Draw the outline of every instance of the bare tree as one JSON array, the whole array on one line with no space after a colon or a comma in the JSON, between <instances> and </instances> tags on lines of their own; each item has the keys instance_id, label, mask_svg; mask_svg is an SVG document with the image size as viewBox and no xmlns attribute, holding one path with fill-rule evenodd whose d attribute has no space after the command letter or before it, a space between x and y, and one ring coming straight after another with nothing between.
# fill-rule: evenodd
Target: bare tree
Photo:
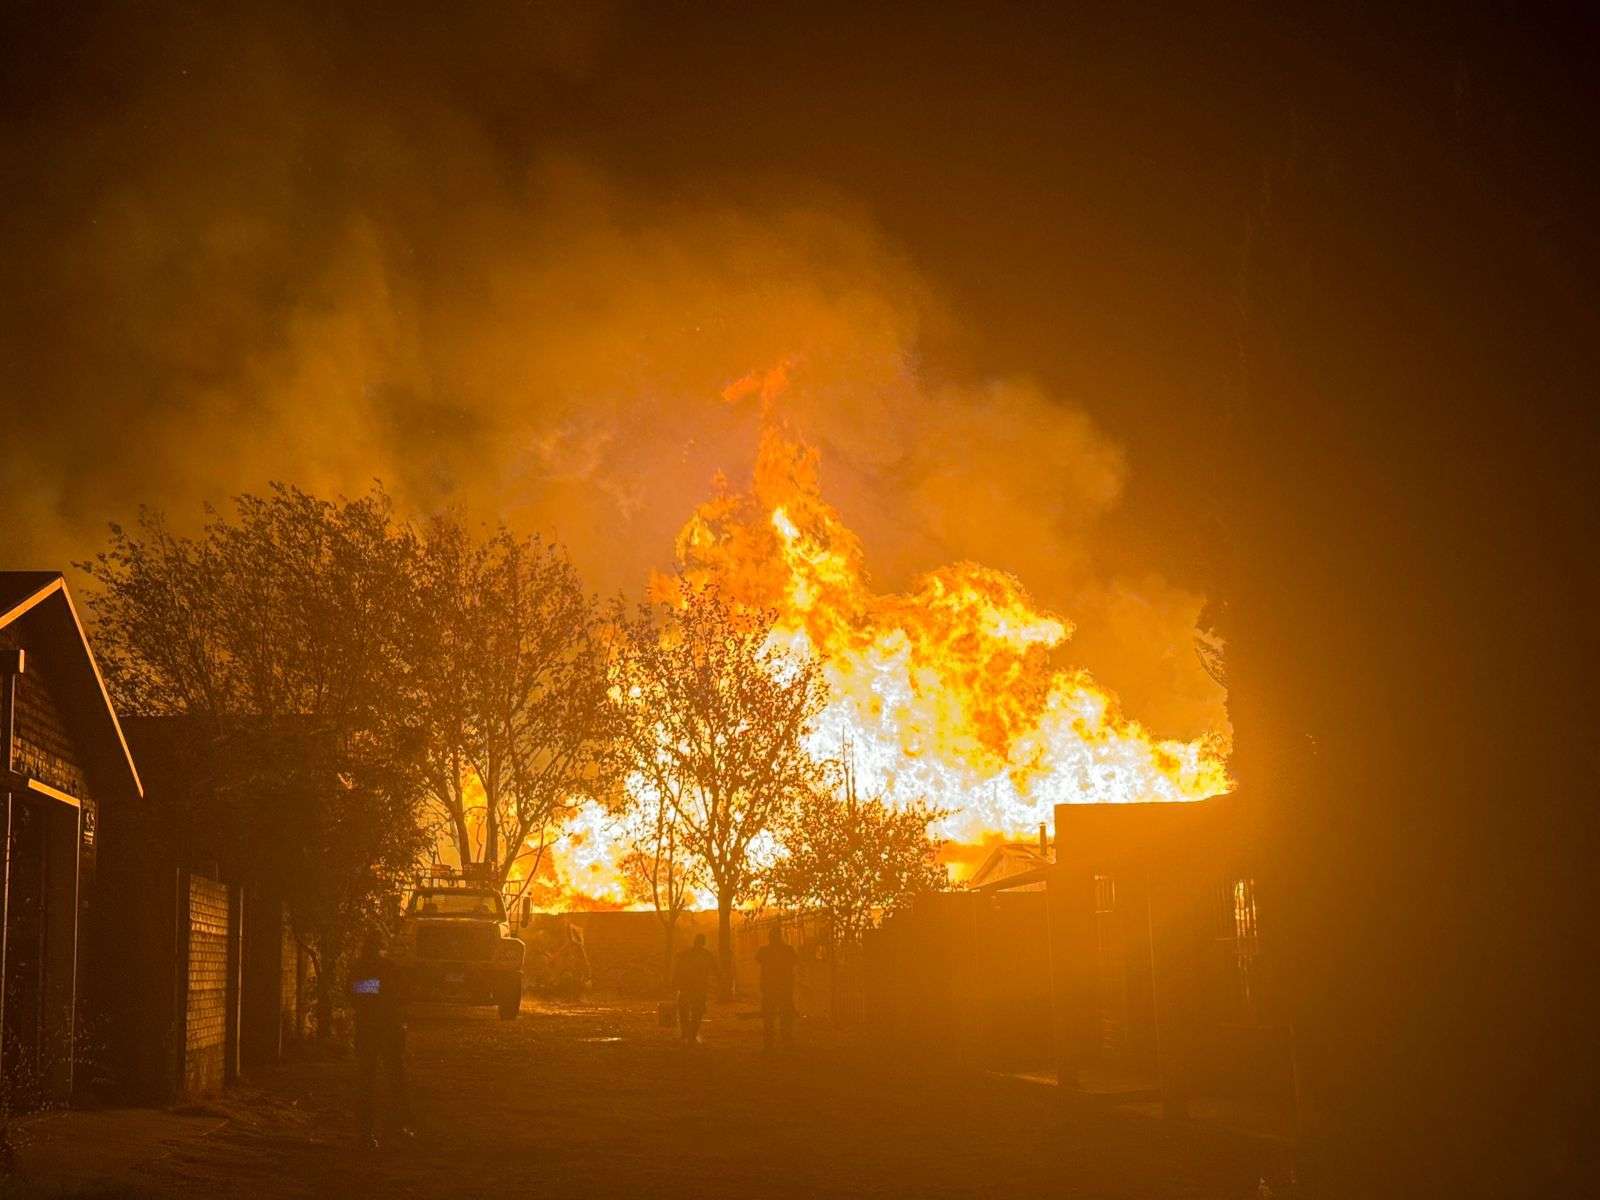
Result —
<instances>
[{"instance_id":1,"label":"bare tree","mask_svg":"<svg viewBox=\"0 0 1600 1200\"><path fill-rule=\"evenodd\" d=\"M520 865L523 890L535 875L545 847L580 799L599 795L607 786L614 707L607 698L607 666L593 599L585 594L573 567L560 548L499 529L480 541L451 517L433 521L422 543L412 653L420 668L417 689L420 721L428 731L426 777L430 801L445 821L463 867L479 864L500 887Z\"/></svg>"},{"instance_id":2,"label":"bare tree","mask_svg":"<svg viewBox=\"0 0 1600 1200\"><path fill-rule=\"evenodd\" d=\"M804 797L824 785L825 769L806 751L805 738L827 695L817 661L794 654L772 643L773 613L732 607L714 587L697 587L679 579L671 605L619 622L627 634L627 653L620 657L618 693L624 715L621 741L628 769L670 805L686 854L703 868L717 897L722 985L725 995L732 985L731 913L761 876L754 852Z\"/></svg>"},{"instance_id":3,"label":"bare tree","mask_svg":"<svg viewBox=\"0 0 1600 1200\"><path fill-rule=\"evenodd\" d=\"M634 779L622 816L629 849L620 864L630 890L638 899L649 900L663 928L663 983L670 981L676 946L676 928L702 881L700 865L688 854L681 826L682 819L666 796L641 779Z\"/></svg>"}]
</instances>

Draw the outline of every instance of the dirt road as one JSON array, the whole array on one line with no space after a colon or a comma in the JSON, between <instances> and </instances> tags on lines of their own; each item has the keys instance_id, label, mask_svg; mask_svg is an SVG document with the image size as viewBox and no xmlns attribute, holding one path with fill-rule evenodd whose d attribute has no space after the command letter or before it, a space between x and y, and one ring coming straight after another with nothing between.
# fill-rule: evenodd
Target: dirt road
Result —
<instances>
[{"instance_id":1,"label":"dirt road","mask_svg":"<svg viewBox=\"0 0 1600 1200\"><path fill-rule=\"evenodd\" d=\"M144 1195L210 1197L659 1197L1008 1196L1251 1197L1262 1150L1219 1130L1064 1106L1054 1088L902 1061L876 1047L828 1039L807 1029L800 1049L768 1059L761 1053L759 1023L715 1009L702 1046L687 1051L655 1023L653 1007L636 1003L537 1009L502 1024L490 1012L420 1015L412 1020L411 1053L418 1132L416 1139L368 1153L356 1148L347 1061L293 1064L225 1099L221 1110L233 1118L216 1133L138 1171Z\"/></svg>"}]
</instances>

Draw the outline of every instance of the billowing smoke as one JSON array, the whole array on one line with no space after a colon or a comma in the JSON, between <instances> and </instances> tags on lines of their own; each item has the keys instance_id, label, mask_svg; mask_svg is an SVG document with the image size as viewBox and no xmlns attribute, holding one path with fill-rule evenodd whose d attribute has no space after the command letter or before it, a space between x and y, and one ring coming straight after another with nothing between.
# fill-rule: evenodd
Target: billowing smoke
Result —
<instances>
[{"instance_id":1,"label":"billowing smoke","mask_svg":"<svg viewBox=\"0 0 1600 1200\"><path fill-rule=\"evenodd\" d=\"M1096 536L1123 491L1129 464L1084 408L1021 379L972 378L952 349L977 336L865 215L838 198L777 196L700 179L643 195L531 119L508 138L448 74L411 70L412 86L376 88L361 39L384 61L378 28L314 30L288 18L228 18L200 12L146 25L132 20L79 30L96 70L45 89L7 166L22 198L7 223L0 345L8 371L3 458L7 499L0 565L53 567L94 552L109 520L129 520L142 502L192 524L204 506L278 478L324 492L364 490L376 477L413 513L448 506L559 536L597 591L637 590L717 471L747 474L766 404L750 373L784 372L775 415L822 451L824 489L862 539L880 588L903 585L920 570L965 557L1007 569L1077 622L1080 657L1155 730L1183 738L1220 725L1221 692L1200 670L1189 641L1201 600L1155 575L1107 582L1096 574ZM567 81L604 53L605 24L534 14L523 24L468 33L516 41L522 71Z\"/></svg>"}]
</instances>

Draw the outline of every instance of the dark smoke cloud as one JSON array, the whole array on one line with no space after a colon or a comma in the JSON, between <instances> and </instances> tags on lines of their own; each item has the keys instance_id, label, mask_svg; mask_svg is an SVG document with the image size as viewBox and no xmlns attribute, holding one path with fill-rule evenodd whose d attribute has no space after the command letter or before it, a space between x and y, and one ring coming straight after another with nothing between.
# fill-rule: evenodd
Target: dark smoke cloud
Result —
<instances>
[{"instance_id":1,"label":"dark smoke cloud","mask_svg":"<svg viewBox=\"0 0 1600 1200\"><path fill-rule=\"evenodd\" d=\"M1078 619L1085 659L1161 732L1190 735L1221 720L1221 698L1188 649L1200 599L1151 574L1132 582L1097 579L1093 540L1128 476L1122 451L1082 408L1023 379L977 379L927 367L927 349L969 335L929 281L847 200L789 195L759 201L712 178L643 196L544 123L537 106L604 65L611 15L534 9L398 35L381 19L197 9L96 15L57 37L72 70L9 109L6 172L17 200L3 245L8 271L0 345L8 373L3 457L7 503L0 564L58 565L96 550L108 520L128 520L144 502L192 524L206 505L279 479L324 492L359 492L379 477L408 512L451 506L560 537L598 590L633 589L671 554L672 535L719 469L738 480L752 461L763 405L721 393L746 373L791 364L778 415L822 450L825 488L859 533L883 588L948 559L971 558L1013 570L1041 597ZM501 117L509 91L532 108L509 134Z\"/></svg>"}]
</instances>

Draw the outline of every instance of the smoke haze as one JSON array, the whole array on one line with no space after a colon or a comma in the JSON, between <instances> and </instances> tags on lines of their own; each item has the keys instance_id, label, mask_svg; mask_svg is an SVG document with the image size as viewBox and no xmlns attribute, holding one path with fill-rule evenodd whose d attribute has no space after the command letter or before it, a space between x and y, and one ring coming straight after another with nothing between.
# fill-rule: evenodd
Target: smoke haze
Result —
<instances>
[{"instance_id":1,"label":"smoke haze","mask_svg":"<svg viewBox=\"0 0 1600 1200\"><path fill-rule=\"evenodd\" d=\"M9 228L0 348L11 371L4 466L11 505L0 551L6 566L59 566L97 550L108 520L128 521L146 503L184 527L230 495L280 479L322 493L363 491L378 478L409 514L449 506L563 540L596 591L633 591L670 557L673 535L720 470L739 481L749 470L766 408L822 451L824 490L861 536L879 588L905 587L919 571L965 557L1009 570L1079 624L1078 655L1160 733L1188 737L1222 724L1221 692L1199 668L1189 642L1202 598L1166 582L1156 560L1105 579L1097 543L1130 478L1126 454L1077 398L1053 394L1035 380L963 370L962 349L981 336L863 209L837 194L782 192L738 180L696 179L645 197L541 122L537 98L565 96L604 61L612 19L539 9L439 29L435 55L389 43L382 20L175 9L158 18L111 11L60 34L73 75L41 90L9 140L7 176L23 183ZM500 90L514 86L533 106L513 135L502 128ZM736 380L778 369L788 384L771 406Z\"/></svg>"}]
</instances>

